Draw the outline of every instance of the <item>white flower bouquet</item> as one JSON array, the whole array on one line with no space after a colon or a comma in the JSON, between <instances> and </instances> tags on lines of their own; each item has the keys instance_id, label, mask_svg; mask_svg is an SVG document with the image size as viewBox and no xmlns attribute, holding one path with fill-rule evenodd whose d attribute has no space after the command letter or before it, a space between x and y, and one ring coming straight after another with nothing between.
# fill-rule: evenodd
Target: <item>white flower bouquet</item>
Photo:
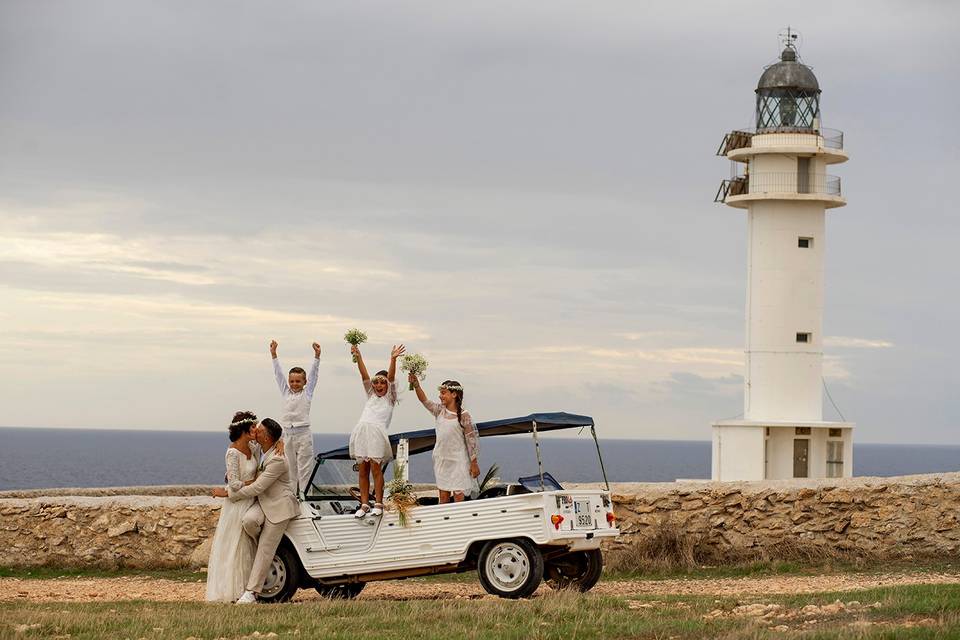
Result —
<instances>
[{"instance_id":1,"label":"white flower bouquet","mask_svg":"<svg viewBox=\"0 0 960 640\"><path fill-rule=\"evenodd\" d=\"M425 380L425 373L428 366L427 360L420 354L410 354L403 357L401 365L401 369L406 372L415 374L420 381ZM414 390L414 385L410 384L409 390Z\"/></svg>"},{"instance_id":2,"label":"white flower bouquet","mask_svg":"<svg viewBox=\"0 0 960 640\"><path fill-rule=\"evenodd\" d=\"M408 481L404 479L404 465L398 463L394 468L394 478L386 483L385 488L389 495L387 502L387 506L388 510L397 512L399 525L404 527L408 525L408 511L417 505L417 500L414 491L413 485Z\"/></svg>"},{"instance_id":3,"label":"white flower bouquet","mask_svg":"<svg viewBox=\"0 0 960 640\"><path fill-rule=\"evenodd\" d=\"M346 332L344 338L347 343L353 346L356 346L367 341L367 335L363 332L356 328L353 328ZM353 363L357 362L356 356L353 356Z\"/></svg>"}]
</instances>

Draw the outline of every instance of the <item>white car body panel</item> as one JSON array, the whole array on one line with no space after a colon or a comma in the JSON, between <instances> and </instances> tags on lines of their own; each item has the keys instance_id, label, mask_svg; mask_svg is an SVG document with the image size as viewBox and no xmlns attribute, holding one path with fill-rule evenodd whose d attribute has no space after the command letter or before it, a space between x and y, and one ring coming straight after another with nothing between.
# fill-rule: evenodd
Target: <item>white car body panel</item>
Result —
<instances>
[{"instance_id":1,"label":"white car body panel","mask_svg":"<svg viewBox=\"0 0 960 640\"><path fill-rule=\"evenodd\" d=\"M308 502L301 503L301 516L292 521L286 533L296 550L306 571L313 578L334 583L355 576L456 565L464 561L472 544L479 541L524 537L539 545L577 550L598 549L602 539L615 537L620 533L606 517L613 507L608 492L596 490L563 490L513 495L458 503L415 507L408 512L408 527L399 526L398 514L389 511L378 517L369 515L359 520L351 514L323 515ZM564 516L558 527L550 521L553 515ZM581 509L580 527L576 526L578 505Z\"/></svg>"}]
</instances>

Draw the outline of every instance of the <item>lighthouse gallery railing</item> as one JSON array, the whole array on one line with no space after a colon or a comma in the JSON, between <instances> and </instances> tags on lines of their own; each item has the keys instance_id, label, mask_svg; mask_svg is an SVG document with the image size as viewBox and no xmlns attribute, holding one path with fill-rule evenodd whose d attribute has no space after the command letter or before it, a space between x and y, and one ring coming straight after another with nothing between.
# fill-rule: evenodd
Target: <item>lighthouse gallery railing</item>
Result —
<instances>
[{"instance_id":1,"label":"lighthouse gallery railing","mask_svg":"<svg viewBox=\"0 0 960 640\"><path fill-rule=\"evenodd\" d=\"M841 179L837 176L822 174L805 174L794 172L755 172L748 175L741 175L722 182L715 197L715 202L725 202L728 197L751 194L809 194L818 195L841 196Z\"/></svg>"},{"instance_id":2,"label":"lighthouse gallery railing","mask_svg":"<svg viewBox=\"0 0 960 640\"><path fill-rule=\"evenodd\" d=\"M758 132L756 129L739 129L726 134L717 151L717 156L725 156L730 152L738 149L754 147L752 138L757 135L775 134L779 145L806 146L810 144L810 134L817 135L817 146L825 148L841 150L844 148L844 135L842 131L827 128L813 129L801 129L789 127L766 128Z\"/></svg>"}]
</instances>

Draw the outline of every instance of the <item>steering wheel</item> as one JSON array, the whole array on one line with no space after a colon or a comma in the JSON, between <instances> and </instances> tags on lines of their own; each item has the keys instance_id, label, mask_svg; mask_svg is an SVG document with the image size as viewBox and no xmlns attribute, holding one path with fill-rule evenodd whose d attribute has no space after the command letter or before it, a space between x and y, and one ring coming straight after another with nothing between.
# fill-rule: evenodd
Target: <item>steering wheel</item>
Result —
<instances>
[{"instance_id":1,"label":"steering wheel","mask_svg":"<svg viewBox=\"0 0 960 640\"><path fill-rule=\"evenodd\" d=\"M364 504L369 501L373 497L372 495L368 496L368 500L366 501L362 500L360 491L358 487L350 487L348 490L349 495L360 504Z\"/></svg>"}]
</instances>

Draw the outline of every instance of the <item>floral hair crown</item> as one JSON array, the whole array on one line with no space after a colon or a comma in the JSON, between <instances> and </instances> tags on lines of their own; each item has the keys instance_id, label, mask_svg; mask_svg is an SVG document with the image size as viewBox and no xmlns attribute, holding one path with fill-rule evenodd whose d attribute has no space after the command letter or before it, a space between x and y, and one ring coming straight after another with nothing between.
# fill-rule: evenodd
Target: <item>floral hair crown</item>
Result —
<instances>
[{"instance_id":1,"label":"floral hair crown","mask_svg":"<svg viewBox=\"0 0 960 640\"><path fill-rule=\"evenodd\" d=\"M374 382L378 380L381 380L385 382L389 382L388 377L381 374L380 375L376 375L371 378L371 382Z\"/></svg>"},{"instance_id":2,"label":"floral hair crown","mask_svg":"<svg viewBox=\"0 0 960 640\"><path fill-rule=\"evenodd\" d=\"M248 416L231 422L230 426L235 427L242 426L250 424L256 424L258 421L256 417L250 417Z\"/></svg>"},{"instance_id":3,"label":"floral hair crown","mask_svg":"<svg viewBox=\"0 0 960 640\"><path fill-rule=\"evenodd\" d=\"M445 384L441 384L438 388L439 391L445 389L451 391L458 391L462 392L464 388L460 385Z\"/></svg>"}]
</instances>

